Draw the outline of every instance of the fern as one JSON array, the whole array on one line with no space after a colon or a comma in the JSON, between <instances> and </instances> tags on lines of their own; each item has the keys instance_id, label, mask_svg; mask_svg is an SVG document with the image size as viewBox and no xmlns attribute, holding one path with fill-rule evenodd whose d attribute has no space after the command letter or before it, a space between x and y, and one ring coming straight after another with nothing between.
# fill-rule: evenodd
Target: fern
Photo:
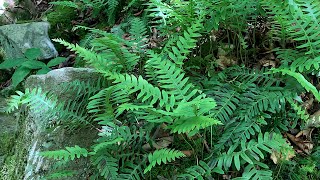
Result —
<instances>
[{"instance_id":1,"label":"fern","mask_svg":"<svg viewBox=\"0 0 320 180\"><path fill-rule=\"evenodd\" d=\"M85 148L82 148L78 146L74 146L76 147L66 147L66 150L47 151L44 151L40 153L43 156L48 158L52 158L56 160L62 160L66 161L73 160L76 158L80 158L81 156L86 157L87 157L89 153L88 152Z\"/></svg>"},{"instance_id":2,"label":"fern","mask_svg":"<svg viewBox=\"0 0 320 180\"><path fill-rule=\"evenodd\" d=\"M147 29L143 21L138 18L135 18L130 22L131 26L129 33L130 33L130 38L132 38L130 41L137 49L141 51L146 45L148 36L147 33Z\"/></svg>"},{"instance_id":3,"label":"fern","mask_svg":"<svg viewBox=\"0 0 320 180\"><path fill-rule=\"evenodd\" d=\"M111 26L112 25L115 23L115 17L117 8L119 4L118 0L109 0L107 1L108 9L107 7L108 22Z\"/></svg>"},{"instance_id":4,"label":"fern","mask_svg":"<svg viewBox=\"0 0 320 180\"><path fill-rule=\"evenodd\" d=\"M148 155L148 159L150 164L145 168L144 173L145 173L151 170L156 164L161 165L159 164L170 162L176 159L177 158L185 157L185 156L182 152L175 150L171 149L167 149L166 148L158 150L157 150L151 154Z\"/></svg>"},{"instance_id":5,"label":"fern","mask_svg":"<svg viewBox=\"0 0 320 180\"><path fill-rule=\"evenodd\" d=\"M48 3L51 4L65 7L69 7L77 9L79 8L78 4L74 2L68 1L54 1L56 2L52 2Z\"/></svg>"},{"instance_id":6,"label":"fern","mask_svg":"<svg viewBox=\"0 0 320 180\"><path fill-rule=\"evenodd\" d=\"M202 27L200 21L196 21L192 26L183 32L183 36L179 36L175 46L166 46L166 48L164 48L164 52L166 52L172 61L176 63L178 65L182 65L184 60L186 59L190 52L196 45L197 40L195 39L201 36L201 34L197 33L200 31Z\"/></svg>"},{"instance_id":7,"label":"fern","mask_svg":"<svg viewBox=\"0 0 320 180\"><path fill-rule=\"evenodd\" d=\"M249 180L254 179L261 180L265 180L269 179L269 180L273 179L272 176L272 171L270 170L266 170L258 168L257 168L253 165L250 164L245 167L244 172L241 177L234 178L234 180Z\"/></svg>"},{"instance_id":8,"label":"fern","mask_svg":"<svg viewBox=\"0 0 320 180\"><path fill-rule=\"evenodd\" d=\"M226 171L233 163L237 170L240 170L241 164L241 162L245 163L254 164L254 161L259 161L261 157L263 159L264 159L265 155L261 152L264 151L271 153L271 149L280 150L280 147L286 144L284 139L279 135L275 134L270 134L266 132L263 136L261 133L258 135L258 139L257 143L255 140L250 140L247 144L245 140L243 140L239 143L234 144L230 147L228 151L219 156L218 161L217 167L224 168ZM235 151L239 145L241 146L241 150L237 152L235 152Z\"/></svg>"},{"instance_id":9,"label":"fern","mask_svg":"<svg viewBox=\"0 0 320 180\"><path fill-rule=\"evenodd\" d=\"M316 87L311 84L311 83L306 80L302 74L293 72L287 69L273 69L272 71L276 73L277 72L281 72L283 74L287 74L295 78L301 86L303 86L306 90L306 91L310 92L311 91L312 93L318 101L320 100L320 96L319 92L316 88Z\"/></svg>"},{"instance_id":10,"label":"fern","mask_svg":"<svg viewBox=\"0 0 320 180\"><path fill-rule=\"evenodd\" d=\"M177 176L177 179L197 179L202 180L207 178L211 178L212 177L211 173L213 172L221 174L223 174L223 171L217 167L213 168L210 168L205 162L201 161L200 160L199 165L197 165L193 166L186 169L184 174L181 174Z\"/></svg>"},{"instance_id":11,"label":"fern","mask_svg":"<svg viewBox=\"0 0 320 180\"><path fill-rule=\"evenodd\" d=\"M148 158L145 158L137 164L135 164L131 162L126 162L122 168L120 170L121 172L118 177L119 180L122 179L134 180L138 180L142 179L140 177L144 178L143 168L146 160Z\"/></svg>"},{"instance_id":12,"label":"fern","mask_svg":"<svg viewBox=\"0 0 320 180\"><path fill-rule=\"evenodd\" d=\"M105 156L99 156L95 158L94 157L93 165L95 165L99 171L100 175L106 179L113 178L111 179L115 179L117 177L118 173L118 160L115 158L111 157L111 155L107 156L103 155Z\"/></svg>"},{"instance_id":13,"label":"fern","mask_svg":"<svg viewBox=\"0 0 320 180\"><path fill-rule=\"evenodd\" d=\"M217 125L221 124L221 122L217 120L208 117L202 116L194 116L196 117L182 118L177 120L171 125L167 128L173 129L172 130L173 133L178 132L179 134L182 133L188 133L195 130L204 129L207 127L214 126L212 125Z\"/></svg>"}]
</instances>

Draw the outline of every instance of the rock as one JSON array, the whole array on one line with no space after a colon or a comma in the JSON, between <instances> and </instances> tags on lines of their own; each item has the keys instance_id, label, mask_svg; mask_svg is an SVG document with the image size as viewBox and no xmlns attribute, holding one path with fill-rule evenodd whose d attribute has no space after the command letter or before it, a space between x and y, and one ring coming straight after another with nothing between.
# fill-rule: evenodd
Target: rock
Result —
<instances>
[{"instance_id":1,"label":"rock","mask_svg":"<svg viewBox=\"0 0 320 180\"><path fill-rule=\"evenodd\" d=\"M11 158L7 158L5 166L2 171L6 173L9 179L23 179L27 180L32 179L43 179L45 175L54 171L52 167L54 162L53 160L44 158L39 155L40 152L50 150L58 150L67 146L70 147L77 145L81 147L89 147L93 141L97 138L97 130L88 128L81 129L81 131L71 131L61 126L47 127L49 119L44 118L44 113L36 113L32 110L28 110L26 116L22 117L23 121L19 121L19 126L20 132L17 141L18 141L13 149L14 154ZM54 70L45 75L33 75L27 78L25 85L25 88L29 88L31 89L39 87L44 90L51 90L59 99L61 101L72 98L72 94L62 94L60 85L65 82L70 82L75 80L92 81L97 80L98 76L92 69L86 68L72 68L65 68ZM71 161L67 167L78 172L79 173L66 179L73 180L86 179L90 173L88 169L90 161L84 158L76 161ZM14 169L6 168L12 166L12 162L15 162Z\"/></svg>"},{"instance_id":2,"label":"rock","mask_svg":"<svg viewBox=\"0 0 320 180\"><path fill-rule=\"evenodd\" d=\"M15 24L0 26L0 38L1 48L4 50L6 59L18 58L23 57L23 53L30 48L39 48L42 53L40 59L47 59L52 58L57 56L58 54L48 35L49 23L47 22L32 22L34 23Z\"/></svg>"},{"instance_id":3,"label":"rock","mask_svg":"<svg viewBox=\"0 0 320 180\"><path fill-rule=\"evenodd\" d=\"M17 123L16 119L12 116L8 115L3 112L1 112L2 107L6 106L5 105L5 99L1 97L0 98L0 167L2 167L4 159L5 159L14 144L14 141L17 130ZM1 174L0 176L1 178Z\"/></svg>"}]
</instances>

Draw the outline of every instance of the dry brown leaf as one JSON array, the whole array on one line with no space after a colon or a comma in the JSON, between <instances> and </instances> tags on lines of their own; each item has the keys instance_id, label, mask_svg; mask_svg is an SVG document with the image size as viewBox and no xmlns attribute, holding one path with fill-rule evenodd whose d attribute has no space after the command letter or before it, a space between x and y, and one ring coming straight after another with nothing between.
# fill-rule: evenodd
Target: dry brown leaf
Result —
<instances>
[{"instance_id":1,"label":"dry brown leaf","mask_svg":"<svg viewBox=\"0 0 320 180\"><path fill-rule=\"evenodd\" d=\"M307 154L310 154L312 150L314 145L310 141L304 140L299 137L296 137L288 133L286 133L287 136L290 140L292 142L297 146L304 152Z\"/></svg>"},{"instance_id":2,"label":"dry brown leaf","mask_svg":"<svg viewBox=\"0 0 320 180\"><path fill-rule=\"evenodd\" d=\"M302 104L302 108L303 107L307 110L308 110L312 107L314 100L314 98L310 98L310 99L306 101Z\"/></svg>"},{"instance_id":3,"label":"dry brown leaf","mask_svg":"<svg viewBox=\"0 0 320 180\"><path fill-rule=\"evenodd\" d=\"M193 153L193 151L191 150L183 150L185 151L180 151L188 157L190 157Z\"/></svg>"},{"instance_id":4,"label":"dry brown leaf","mask_svg":"<svg viewBox=\"0 0 320 180\"><path fill-rule=\"evenodd\" d=\"M276 164L281 161L285 160L289 160L293 158L294 156L295 158L295 154L293 150L292 151L288 151L284 153L281 153L280 151L280 153L276 151L273 151L270 157L270 158L274 163L275 164Z\"/></svg>"},{"instance_id":5,"label":"dry brown leaf","mask_svg":"<svg viewBox=\"0 0 320 180\"><path fill-rule=\"evenodd\" d=\"M270 60L264 59L266 60L261 60L258 62L262 65L260 66L266 67L270 67L268 66L275 67L276 67L276 61Z\"/></svg>"},{"instance_id":6,"label":"dry brown leaf","mask_svg":"<svg viewBox=\"0 0 320 180\"><path fill-rule=\"evenodd\" d=\"M219 56L219 57L216 61L217 64L219 68L224 69L231 66L236 65L237 63L236 59L233 57Z\"/></svg>"},{"instance_id":7,"label":"dry brown leaf","mask_svg":"<svg viewBox=\"0 0 320 180\"><path fill-rule=\"evenodd\" d=\"M320 110L316 111L313 115L310 116L308 121L306 123L306 128L319 127L320 127Z\"/></svg>"},{"instance_id":8,"label":"dry brown leaf","mask_svg":"<svg viewBox=\"0 0 320 180\"><path fill-rule=\"evenodd\" d=\"M304 136L306 140L311 141L312 139L312 137L311 136L314 129L315 128L307 128L309 129L305 129L299 132L296 136L296 138L299 138L300 136Z\"/></svg>"},{"instance_id":9,"label":"dry brown leaf","mask_svg":"<svg viewBox=\"0 0 320 180\"><path fill-rule=\"evenodd\" d=\"M153 144L153 147L157 149L160 149L168 147L171 143L172 144L174 138L172 137L174 136L168 136L170 137L165 137L159 138L157 141L156 139L156 143ZM143 149L147 151L151 150L151 147L149 143L145 144L142 147Z\"/></svg>"}]
</instances>

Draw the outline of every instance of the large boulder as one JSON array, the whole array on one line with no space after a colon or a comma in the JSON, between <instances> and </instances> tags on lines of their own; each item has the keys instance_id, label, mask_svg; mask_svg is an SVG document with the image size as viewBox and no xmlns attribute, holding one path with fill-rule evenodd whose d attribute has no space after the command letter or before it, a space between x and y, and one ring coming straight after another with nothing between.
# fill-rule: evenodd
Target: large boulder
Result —
<instances>
[{"instance_id":1,"label":"large boulder","mask_svg":"<svg viewBox=\"0 0 320 180\"><path fill-rule=\"evenodd\" d=\"M52 58L57 56L58 54L48 35L49 23L47 22L31 22L33 23L16 24L12 24L8 25L0 26L0 46L5 53L5 58L10 59L15 58L19 58L23 57L23 53L30 48L39 48L42 53L40 59L47 59Z\"/></svg>"},{"instance_id":2,"label":"large boulder","mask_svg":"<svg viewBox=\"0 0 320 180\"><path fill-rule=\"evenodd\" d=\"M38 110L35 114L33 110L28 110L25 116L23 116L19 122L19 132L17 136L17 143L12 149L13 155L7 158L1 172L8 174L6 178L13 179L23 179L27 180L32 179L43 179L44 175L53 172L53 160L44 158L38 154L42 151L62 149L67 146L71 147L78 144L81 147L89 147L92 142L97 138L97 130L89 128L85 128L80 131L72 131L62 126L54 126L48 127L48 123L49 119L44 118L44 114L40 114ZM65 94L61 92L61 84L67 82L71 82L75 80L88 81L96 81L99 76L92 69L86 68L64 68L60 69L54 70L45 75L33 75L27 78L25 85L25 88L33 89L40 87L44 92L49 90L52 92L59 98L59 101L63 101L72 97L72 94ZM72 177L68 177L67 179L74 180L87 179L90 172L87 168L90 166L88 159L81 159L71 163L68 167L72 170L76 170L78 174ZM10 170L10 168L15 167Z\"/></svg>"}]
</instances>

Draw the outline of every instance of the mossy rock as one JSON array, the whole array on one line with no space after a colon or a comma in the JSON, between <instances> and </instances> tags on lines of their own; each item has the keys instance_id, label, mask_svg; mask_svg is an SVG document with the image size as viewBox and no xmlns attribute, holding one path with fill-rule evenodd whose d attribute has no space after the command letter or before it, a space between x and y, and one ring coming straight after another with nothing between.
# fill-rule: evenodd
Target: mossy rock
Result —
<instances>
[{"instance_id":1,"label":"mossy rock","mask_svg":"<svg viewBox=\"0 0 320 180\"><path fill-rule=\"evenodd\" d=\"M79 131L71 131L65 127L61 126L48 126L50 119L43 118L43 114L41 113L28 110L25 117L23 117L19 123L19 131L13 151L12 155L7 157L3 169L3 174L7 174L5 178L14 179L41 179L53 172L57 171L53 168L56 161L40 156L40 152L50 150L56 150L63 149L66 147L73 147L77 145L81 147L89 147L93 141L97 138L98 131L90 128ZM31 89L41 87L44 92L49 90L62 101L72 97L72 93L68 94L63 94L59 85L66 82L70 82L75 80L94 81L100 76L92 69L84 68L64 68L60 69L54 70L45 75L33 75L27 78L25 83L25 87ZM75 170L78 174L65 179L72 180L85 179L91 175L89 158L82 158L71 162L64 170ZM12 162L16 162L14 170L12 170L11 166Z\"/></svg>"},{"instance_id":2,"label":"mossy rock","mask_svg":"<svg viewBox=\"0 0 320 180\"><path fill-rule=\"evenodd\" d=\"M4 156L5 155L9 152L12 147L14 143L15 134L17 130L17 122L13 116L5 114L6 113L0 112L0 152L0 156ZM4 98L0 97L0 108L4 107L5 106L5 102Z\"/></svg>"}]
</instances>

